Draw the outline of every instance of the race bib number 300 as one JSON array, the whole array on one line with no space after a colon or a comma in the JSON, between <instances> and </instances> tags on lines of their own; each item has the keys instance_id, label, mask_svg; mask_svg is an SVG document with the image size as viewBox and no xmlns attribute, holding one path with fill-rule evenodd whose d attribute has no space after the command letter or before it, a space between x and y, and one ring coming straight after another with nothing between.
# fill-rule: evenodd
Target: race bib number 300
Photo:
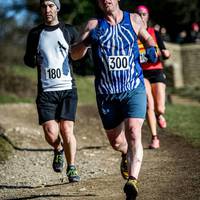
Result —
<instances>
[{"instance_id":1,"label":"race bib number 300","mask_svg":"<svg viewBox=\"0 0 200 200\"><path fill-rule=\"evenodd\" d=\"M130 68L129 61L129 56L109 56L108 61L109 65L109 69L110 71L117 70L126 70Z\"/></svg>"}]
</instances>

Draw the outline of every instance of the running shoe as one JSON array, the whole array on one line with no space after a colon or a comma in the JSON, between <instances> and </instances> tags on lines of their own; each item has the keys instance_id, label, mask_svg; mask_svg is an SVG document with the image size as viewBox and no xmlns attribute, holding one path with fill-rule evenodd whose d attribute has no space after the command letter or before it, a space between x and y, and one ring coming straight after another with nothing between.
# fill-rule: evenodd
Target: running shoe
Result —
<instances>
[{"instance_id":1,"label":"running shoe","mask_svg":"<svg viewBox=\"0 0 200 200\"><path fill-rule=\"evenodd\" d=\"M79 182L80 180L80 176L78 174L76 167L73 165L69 165L67 169L67 174L66 172L69 181L70 183L73 182Z\"/></svg>"},{"instance_id":2,"label":"running shoe","mask_svg":"<svg viewBox=\"0 0 200 200\"><path fill-rule=\"evenodd\" d=\"M157 137L153 137L155 138L152 138L151 144L149 145L149 149L158 149L160 146L160 142L158 138Z\"/></svg>"},{"instance_id":3,"label":"running shoe","mask_svg":"<svg viewBox=\"0 0 200 200\"><path fill-rule=\"evenodd\" d=\"M129 179L126 183L124 187L124 192L126 195L126 200L135 200L138 194L138 181L134 179L135 180Z\"/></svg>"},{"instance_id":4,"label":"running shoe","mask_svg":"<svg viewBox=\"0 0 200 200\"><path fill-rule=\"evenodd\" d=\"M163 115L159 115L158 117L157 115L157 122L159 126L159 127L163 129L167 127L167 123L166 120Z\"/></svg>"},{"instance_id":5,"label":"running shoe","mask_svg":"<svg viewBox=\"0 0 200 200\"><path fill-rule=\"evenodd\" d=\"M128 179L128 167L127 158L127 154L122 154L122 157L120 165L120 169L122 177L126 180Z\"/></svg>"},{"instance_id":6,"label":"running shoe","mask_svg":"<svg viewBox=\"0 0 200 200\"><path fill-rule=\"evenodd\" d=\"M62 151L54 150L54 155L53 164L52 166L54 171L57 172L62 172L62 171L64 167L64 149L60 150Z\"/></svg>"}]
</instances>

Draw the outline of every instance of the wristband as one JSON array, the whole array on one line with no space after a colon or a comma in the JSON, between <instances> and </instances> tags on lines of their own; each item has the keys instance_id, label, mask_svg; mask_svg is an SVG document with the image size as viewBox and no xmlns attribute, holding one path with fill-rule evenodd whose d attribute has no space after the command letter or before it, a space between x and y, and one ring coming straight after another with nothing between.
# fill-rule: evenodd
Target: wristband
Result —
<instances>
[{"instance_id":1,"label":"wristband","mask_svg":"<svg viewBox=\"0 0 200 200\"><path fill-rule=\"evenodd\" d=\"M146 57L147 57L149 62L154 63L156 63L158 61L157 52L157 48L155 46L150 46L152 47L148 47L146 50Z\"/></svg>"}]
</instances>

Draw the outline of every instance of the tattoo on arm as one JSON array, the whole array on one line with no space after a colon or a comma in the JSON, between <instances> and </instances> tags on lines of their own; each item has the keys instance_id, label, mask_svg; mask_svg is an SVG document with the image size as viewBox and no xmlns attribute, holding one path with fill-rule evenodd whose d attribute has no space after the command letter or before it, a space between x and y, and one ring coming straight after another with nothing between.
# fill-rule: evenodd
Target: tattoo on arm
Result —
<instances>
[{"instance_id":1,"label":"tattoo on arm","mask_svg":"<svg viewBox=\"0 0 200 200\"><path fill-rule=\"evenodd\" d=\"M145 25L145 24L142 18L137 14L133 15L133 18L136 23L136 25L137 23L139 27L144 27Z\"/></svg>"}]
</instances>

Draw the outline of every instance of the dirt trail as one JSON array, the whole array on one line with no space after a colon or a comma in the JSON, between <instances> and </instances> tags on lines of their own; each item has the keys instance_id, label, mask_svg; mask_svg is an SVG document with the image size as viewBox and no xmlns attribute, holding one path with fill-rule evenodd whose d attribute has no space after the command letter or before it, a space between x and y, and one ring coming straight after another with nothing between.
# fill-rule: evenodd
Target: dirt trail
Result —
<instances>
[{"instance_id":1,"label":"dirt trail","mask_svg":"<svg viewBox=\"0 0 200 200\"><path fill-rule=\"evenodd\" d=\"M95 106L79 106L76 120L75 132L78 143L77 160L77 165L82 179L80 183L73 184L69 184L65 176L65 172L58 174L53 172L51 166L53 153L51 149L44 140L42 131L37 122L35 106L30 104L11 104L9 105L0 105L0 124L4 127L5 131L2 136L14 147L14 154L4 163L0 162L0 200L27 200L31 199L42 200L124 200L123 187L125 182L121 177L119 171L120 155L112 150L104 134ZM143 127L144 158L140 176L140 188L138 200L200 200L200 150L192 147L179 137L173 136L167 130L160 132L161 146L160 150L149 150L147 147L150 138L147 127Z\"/></svg>"}]
</instances>

